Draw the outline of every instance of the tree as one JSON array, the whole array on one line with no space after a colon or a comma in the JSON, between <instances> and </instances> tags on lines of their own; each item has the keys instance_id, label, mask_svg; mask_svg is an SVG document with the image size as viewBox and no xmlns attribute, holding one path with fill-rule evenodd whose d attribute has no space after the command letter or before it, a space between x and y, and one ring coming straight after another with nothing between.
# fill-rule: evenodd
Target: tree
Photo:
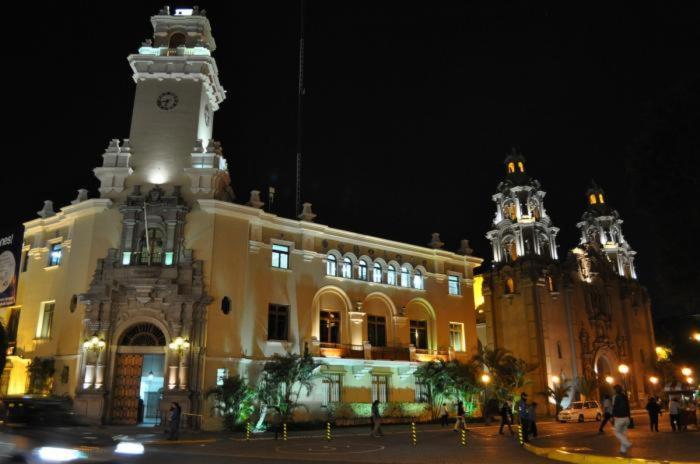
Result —
<instances>
[{"instance_id":1,"label":"tree","mask_svg":"<svg viewBox=\"0 0 700 464\"><path fill-rule=\"evenodd\" d=\"M455 390L454 386L454 382L447 369L447 363L440 359L439 361L427 362L421 364L413 375L426 385L426 398L422 398L431 405L432 418L437 419L441 413L440 408L445 399L453 394Z\"/></svg>"},{"instance_id":2,"label":"tree","mask_svg":"<svg viewBox=\"0 0 700 464\"><path fill-rule=\"evenodd\" d=\"M531 364L521 359L516 357L508 350L501 348L496 348L492 350L485 348L480 351L473 359L474 363L490 373L491 379L489 391L501 402L510 399L520 390L530 383L528 375L537 368L537 364Z\"/></svg>"},{"instance_id":3,"label":"tree","mask_svg":"<svg viewBox=\"0 0 700 464\"><path fill-rule=\"evenodd\" d=\"M254 409L253 404L255 397L255 390L250 387L240 376L234 376L223 379L223 384L207 391L207 397L214 396L216 402L213 408L222 414L224 419L224 426L227 430L231 431L235 430L236 426L247 421Z\"/></svg>"},{"instance_id":4,"label":"tree","mask_svg":"<svg viewBox=\"0 0 700 464\"><path fill-rule=\"evenodd\" d=\"M287 422L292 417L295 410L301 406L299 402L301 397L302 391L306 390L306 397L310 394L314 387L313 380L317 377L316 370L321 365L314 361L306 347L302 356L288 352L285 356L275 354L272 359L266 362L256 390L256 395L261 403L261 415L257 427L261 427L268 408L273 407L278 408L283 422Z\"/></svg>"},{"instance_id":5,"label":"tree","mask_svg":"<svg viewBox=\"0 0 700 464\"><path fill-rule=\"evenodd\" d=\"M576 391L584 397L584 399L589 399L593 397L595 393L599 386L598 380L594 377L589 378L585 377L578 377L576 383Z\"/></svg>"},{"instance_id":6,"label":"tree","mask_svg":"<svg viewBox=\"0 0 700 464\"><path fill-rule=\"evenodd\" d=\"M561 383L554 386L554 388L547 386L545 391L543 393L546 397L551 398L555 401L556 415L557 417L561 409L561 403L564 398L568 396L569 393L572 388L572 384L566 383L563 378Z\"/></svg>"}]
</instances>

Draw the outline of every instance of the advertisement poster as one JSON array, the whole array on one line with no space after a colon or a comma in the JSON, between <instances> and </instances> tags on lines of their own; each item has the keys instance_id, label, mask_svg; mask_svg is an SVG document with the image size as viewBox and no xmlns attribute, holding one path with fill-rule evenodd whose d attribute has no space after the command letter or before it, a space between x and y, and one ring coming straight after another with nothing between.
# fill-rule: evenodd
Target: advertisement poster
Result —
<instances>
[{"instance_id":1,"label":"advertisement poster","mask_svg":"<svg viewBox=\"0 0 700 464\"><path fill-rule=\"evenodd\" d=\"M21 228L0 228L0 307L12 306L16 304L19 270L21 259L21 254L23 239L23 229Z\"/></svg>"}]
</instances>

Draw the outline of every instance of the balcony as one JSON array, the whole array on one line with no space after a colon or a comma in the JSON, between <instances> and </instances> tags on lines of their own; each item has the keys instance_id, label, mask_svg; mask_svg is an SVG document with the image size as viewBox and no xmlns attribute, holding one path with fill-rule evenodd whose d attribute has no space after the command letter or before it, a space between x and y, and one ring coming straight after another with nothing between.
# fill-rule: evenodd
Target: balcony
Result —
<instances>
[{"instance_id":1,"label":"balcony","mask_svg":"<svg viewBox=\"0 0 700 464\"><path fill-rule=\"evenodd\" d=\"M372 346L369 342L362 345L345 344L321 342L312 343L312 355L328 358L356 359L373 360L414 362L447 361L454 359L454 351L450 350L440 349L435 350L429 349L418 349L411 346Z\"/></svg>"},{"instance_id":2,"label":"balcony","mask_svg":"<svg viewBox=\"0 0 700 464\"><path fill-rule=\"evenodd\" d=\"M364 349L362 345L356 345L332 343L320 342L319 351L321 357L336 358L361 359L365 359L364 353Z\"/></svg>"}]
</instances>

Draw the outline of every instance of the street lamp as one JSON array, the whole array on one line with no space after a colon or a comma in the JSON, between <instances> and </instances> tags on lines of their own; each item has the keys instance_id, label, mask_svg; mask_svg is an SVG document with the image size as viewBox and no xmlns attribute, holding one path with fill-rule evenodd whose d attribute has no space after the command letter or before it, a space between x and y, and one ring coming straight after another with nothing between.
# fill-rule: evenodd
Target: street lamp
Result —
<instances>
[{"instance_id":1,"label":"street lamp","mask_svg":"<svg viewBox=\"0 0 700 464\"><path fill-rule=\"evenodd\" d=\"M106 342L102 339L97 336L98 335L93 335L90 339L86 340L83 344L85 350L98 352L102 350L106 346Z\"/></svg>"},{"instance_id":2,"label":"street lamp","mask_svg":"<svg viewBox=\"0 0 700 464\"><path fill-rule=\"evenodd\" d=\"M694 378L690 377L686 377L686 383L690 385L694 384Z\"/></svg>"},{"instance_id":3,"label":"street lamp","mask_svg":"<svg viewBox=\"0 0 700 464\"><path fill-rule=\"evenodd\" d=\"M553 384L558 384L560 383L560 379L559 376L553 374L552 379Z\"/></svg>"},{"instance_id":4,"label":"street lamp","mask_svg":"<svg viewBox=\"0 0 700 464\"><path fill-rule=\"evenodd\" d=\"M700 342L700 332L694 332L692 335L692 339L697 342Z\"/></svg>"},{"instance_id":5,"label":"street lamp","mask_svg":"<svg viewBox=\"0 0 700 464\"><path fill-rule=\"evenodd\" d=\"M486 385L488 385L490 383L491 379L490 375L486 373L484 373L481 377L481 381Z\"/></svg>"},{"instance_id":6,"label":"street lamp","mask_svg":"<svg viewBox=\"0 0 700 464\"><path fill-rule=\"evenodd\" d=\"M189 348L190 346L190 342L186 340L182 337L178 336L169 344L169 348L173 350L175 350L181 352Z\"/></svg>"},{"instance_id":7,"label":"street lamp","mask_svg":"<svg viewBox=\"0 0 700 464\"><path fill-rule=\"evenodd\" d=\"M618 371L619 371L623 378L623 385L626 396L628 394L627 390L626 377L629 372L629 366L625 364L620 364L618 367Z\"/></svg>"},{"instance_id":8,"label":"street lamp","mask_svg":"<svg viewBox=\"0 0 700 464\"><path fill-rule=\"evenodd\" d=\"M482 403L483 407L482 411L482 415L484 419L486 424L490 424L490 417L486 413L486 389L491 380L491 376L487 373L483 373L480 378L481 382L484 384L484 388L482 391L483 398Z\"/></svg>"},{"instance_id":9,"label":"street lamp","mask_svg":"<svg viewBox=\"0 0 700 464\"><path fill-rule=\"evenodd\" d=\"M614 382L614 378L611 376L609 375L605 377L605 381L610 385L612 385Z\"/></svg>"},{"instance_id":10,"label":"street lamp","mask_svg":"<svg viewBox=\"0 0 700 464\"><path fill-rule=\"evenodd\" d=\"M691 368L687 367L683 367L681 370L681 373L686 377L690 377L692 374L693 373Z\"/></svg>"},{"instance_id":11,"label":"street lamp","mask_svg":"<svg viewBox=\"0 0 700 464\"><path fill-rule=\"evenodd\" d=\"M653 385L657 385L659 381L658 377L654 376L650 376L649 379L650 383Z\"/></svg>"}]
</instances>

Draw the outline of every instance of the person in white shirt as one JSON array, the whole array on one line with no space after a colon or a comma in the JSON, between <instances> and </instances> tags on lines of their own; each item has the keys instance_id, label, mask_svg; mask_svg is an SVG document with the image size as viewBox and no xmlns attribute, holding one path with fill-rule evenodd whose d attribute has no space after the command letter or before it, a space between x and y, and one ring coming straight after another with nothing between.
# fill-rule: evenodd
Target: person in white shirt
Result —
<instances>
[{"instance_id":1,"label":"person in white shirt","mask_svg":"<svg viewBox=\"0 0 700 464\"><path fill-rule=\"evenodd\" d=\"M681 405L676 397L671 397L669 401L669 412L670 420L672 431L681 430L680 421L680 409Z\"/></svg>"}]
</instances>

